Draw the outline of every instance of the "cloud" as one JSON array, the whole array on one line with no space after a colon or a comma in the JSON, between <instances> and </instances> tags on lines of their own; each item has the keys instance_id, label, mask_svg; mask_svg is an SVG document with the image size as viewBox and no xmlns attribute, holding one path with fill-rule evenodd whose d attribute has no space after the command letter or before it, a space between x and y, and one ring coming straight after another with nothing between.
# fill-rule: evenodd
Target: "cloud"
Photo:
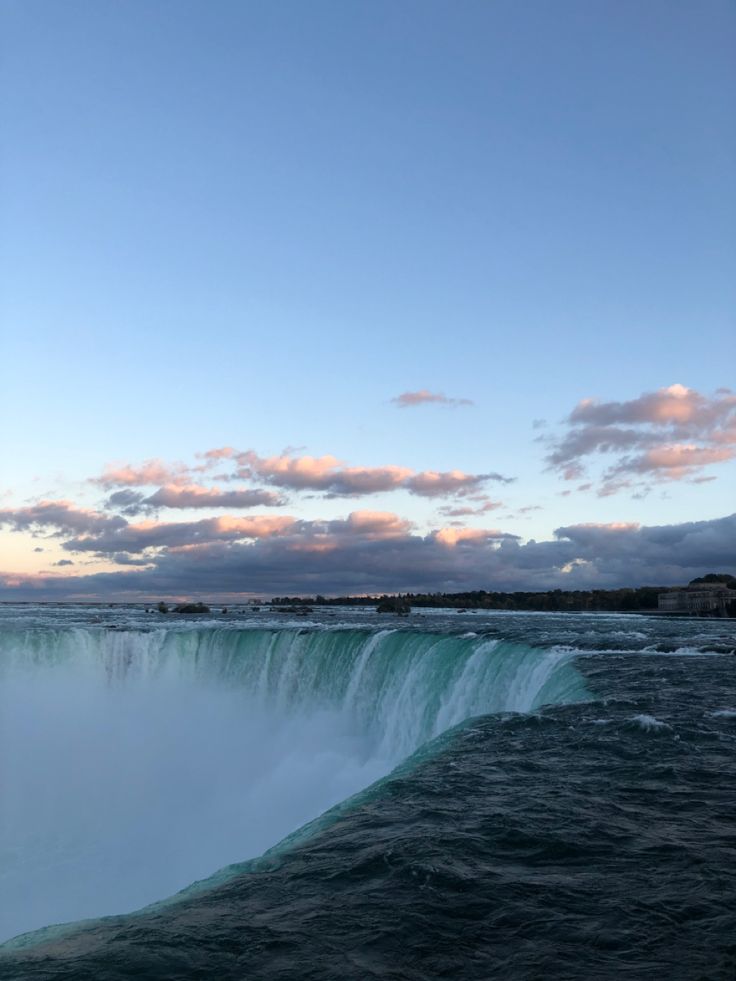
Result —
<instances>
[{"instance_id":1,"label":"cloud","mask_svg":"<svg viewBox=\"0 0 736 981\"><path fill-rule=\"evenodd\" d=\"M102 506L108 510L115 510L126 516L135 516L146 510L144 503L146 496L144 493L130 489L125 489L111 493L105 500Z\"/></svg>"},{"instance_id":2,"label":"cloud","mask_svg":"<svg viewBox=\"0 0 736 981\"><path fill-rule=\"evenodd\" d=\"M160 460L150 460L140 466L130 465L108 467L100 477L92 478L92 482L111 490L118 486L107 498L105 506L130 516L161 508L194 508L211 507L246 508L258 506L275 507L285 503L282 497L257 487L243 487L235 491L223 491L216 487L206 486L193 476L209 472L215 465L224 469L215 479L275 487L296 492L315 491L329 498L363 496L400 490L422 497L462 496L490 481L509 483L515 479L498 473L468 474L456 469L448 471L418 470L398 465L368 466L349 466L331 454L320 456L298 455L296 450L288 449L274 456L264 457L253 450L239 451L231 447L220 447L196 454L203 463L190 467L181 464L169 465ZM148 487L158 482L162 485L151 495L133 488Z\"/></svg>"},{"instance_id":3,"label":"cloud","mask_svg":"<svg viewBox=\"0 0 736 981\"><path fill-rule=\"evenodd\" d=\"M415 391L406 391L390 400L398 408L406 408L415 407L428 404L436 404L448 407L473 406L475 404L472 400L465 398L450 398L440 392L432 392L426 389Z\"/></svg>"},{"instance_id":4,"label":"cloud","mask_svg":"<svg viewBox=\"0 0 736 981\"><path fill-rule=\"evenodd\" d=\"M308 522L282 516L224 517L192 522L144 522L115 531L107 529L63 543L66 549L104 555L121 567L117 571L86 574L0 575L0 594L5 598L150 598L160 596L226 596L401 591L457 591L466 589L535 590L554 588L597 588L680 583L714 569L736 573L736 515L709 521L653 526L623 523L570 525L557 529L552 540L525 542L498 529L440 528L421 536L409 522L390 512L355 511L344 518Z\"/></svg>"},{"instance_id":5,"label":"cloud","mask_svg":"<svg viewBox=\"0 0 736 981\"><path fill-rule=\"evenodd\" d=\"M433 533L435 540L445 546L452 548L459 544L471 544L476 545L485 544L491 541L508 540L518 539L518 536L508 534L496 529L481 529L461 527L445 527Z\"/></svg>"},{"instance_id":6,"label":"cloud","mask_svg":"<svg viewBox=\"0 0 736 981\"><path fill-rule=\"evenodd\" d=\"M481 487L488 481L510 482L514 479L494 472L479 474L467 474L459 470L445 471L415 471L409 468L393 465L374 467L358 467L346 466L333 455L325 455L321 457L297 456L285 453L273 457L265 458L250 450L236 455L238 466L236 476L240 479L259 480L280 488L300 491L317 490L331 497L345 497L366 495L403 489L414 495L425 497L462 496Z\"/></svg>"},{"instance_id":7,"label":"cloud","mask_svg":"<svg viewBox=\"0 0 736 981\"><path fill-rule=\"evenodd\" d=\"M439 513L447 517L459 518L463 517L478 516L503 507L503 502L487 499L482 503L475 507L467 505L461 506L446 506L439 508Z\"/></svg>"},{"instance_id":8,"label":"cloud","mask_svg":"<svg viewBox=\"0 0 736 981\"><path fill-rule=\"evenodd\" d=\"M405 485L409 492L418 495L428 497L464 496L472 491L477 491L491 476L487 474L470 475L458 470L444 472L424 471L406 479Z\"/></svg>"},{"instance_id":9,"label":"cloud","mask_svg":"<svg viewBox=\"0 0 736 981\"><path fill-rule=\"evenodd\" d=\"M94 534L119 529L127 524L124 518L104 514L93 510L80 508L67 500L51 501L44 500L24 508L0 510L0 526L6 526L15 531L29 531L35 535L45 530L57 535L84 533Z\"/></svg>"},{"instance_id":10,"label":"cloud","mask_svg":"<svg viewBox=\"0 0 736 981\"><path fill-rule=\"evenodd\" d=\"M726 448L697 446L693 444L671 444L665 446L655 447L635 456L623 458L621 462L607 471L607 477L612 478L619 474L664 474L670 479L681 479L711 464L720 463L733 458L735 452Z\"/></svg>"},{"instance_id":11,"label":"cloud","mask_svg":"<svg viewBox=\"0 0 736 981\"><path fill-rule=\"evenodd\" d=\"M128 488L111 493L104 502L104 507L131 517L164 508L178 509L227 508L243 509L263 506L268 507L279 507L286 503L283 497L273 492L262 489L246 488L223 491L216 487L209 487L198 484L188 483L164 485L150 495Z\"/></svg>"},{"instance_id":12,"label":"cloud","mask_svg":"<svg viewBox=\"0 0 736 981\"><path fill-rule=\"evenodd\" d=\"M210 462L213 462L232 458L238 453L234 448L227 446L224 447L211 449L198 455Z\"/></svg>"},{"instance_id":13,"label":"cloud","mask_svg":"<svg viewBox=\"0 0 736 981\"><path fill-rule=\"evenodd\" d=\"M238 477L263 481L275 486L296 490L318 490L334 496L363 495L394 490L402 486L414 473L411 469L392 465L380 467L346 467L336 457L329 455L318 457L307 456L296 457L286 453L264 459L252 450L238 454L236 458L239 465Z\"/></svg>"},{"instance_id":14,"label":"cloud","mask_svg":"<svg viewBox=\"0 0 736 981\"><path fill-rule=\"evenodd\" d=\"M166 548L172 549L192 547L205 543L221 541L230 542L263 538L281 534L296 523L296 518L285 516L262 516L246 517L224 516L184 522L160 522L152 520L131 524L124 522L123 526L107 528L70 538L61 545L66 550L73 552L89 551L99 556L108 556L117 553L140 553L148 550Z\"/></svg>"},{"instance_id":15,"label":"cloud","mask_svg":"<svg viewBox=\"0 0 736 981\"><path fill-rule=\"evenodd\" d=\"M303 523L303 527L323 527L331 534L343 534L356 535L374 540L384 540L404 536L410 534L413 527L413 523L391 512L357 511L349 514L348 519L337 519L324 523L317 522L311 523Z\"/></svg>"},{"instance_id":16,"label":"cloud","mask_svg":"<svg viewBox=\"0 0 736 981\"><path fill-rule=\"evenodd\" d=\"M578 480L584 477L589 459L602 455L614 460L601 475L599 494L606 496L625 490L642 490L642 483L696 477L706 467L736 458L736 395L724 388L709 397L678 383L624 402L602 402L592 399L584 399L572 411L566 421L567 429L560 438L550 441L546 460L549 468L556 470L567 480Z\"/></svg>"},{"instance_id":17,"label":"cloud","mask_svg":"<svg viewBox=\"0 0 736 981\"><path fill-rule=\"evenodd\" d=\"M269 507L278 507L285 503L284 498L275 493L261 489L243 489L223 491L215 487L210 488L195 484L181 485L168 485L158 489L155 493L143 499L140 503L147 508L194 508L231 508L242 509L262 506Z\"/></svg>"},{"instance_id":18,"label":"cloud","mask_svg":"<svg viewBox=\"0 0 736 981\"><path fill-rule=\"evenodd\" d=\"M185 552L216 543L239 543L274 537L289 538L292 548L307 549L347 536L356 536L371 540L386 540L411 533L412 523L390 512L356 511L344 519L306 521L289 516L272 516L262 515L250 517L230 516L208 518L194 521L166 522L148 520L136 523L123 522L122 526L104 527L69 537L62 544L62 548L73 553L89 552L100 558L105 557L121 563L121 556L148 554L150 560L163 550Z\"/></svg>"},{"instance_id":19,"label":"cloud","mask_svg":"<svg viewBox=\"0 0 736 981\"><path fill-rule=\"evenodd\" d=\"M184 464L168 464L158 459L151 459L138 466L128 464L119 466L111 465L107 467L101 476L91 479L92 482L106 488L130 486L145 486L186 482L190 469Z\"/></svg>"},{"instance_id":20,"label":"cloud","mask_svg":"<svg viewBox=\"0 0 736 981\"><path fill-rule=\"evenodd\" d=\"M570 415L571 423L594 424L608 426L616 424L651 424L661 426L675 426L679 431L693 435L709 433L715 428L724 424L732 428L732 438L736 439L735 425L736 395L724 389L717 395L710 399L680 384L675 384L652 393L646 393L631 401L602 403L592 399L582 400Z\"/></svg>"}]
</instances>

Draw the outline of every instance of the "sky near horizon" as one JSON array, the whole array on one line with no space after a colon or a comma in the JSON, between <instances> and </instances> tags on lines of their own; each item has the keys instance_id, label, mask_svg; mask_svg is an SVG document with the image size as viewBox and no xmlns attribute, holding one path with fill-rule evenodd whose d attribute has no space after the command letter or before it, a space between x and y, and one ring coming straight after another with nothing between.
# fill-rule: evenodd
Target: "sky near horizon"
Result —
<instances>
[{"instance_id":1,"label":"sky near horizon","mask_svg":"<svg viewBox=\"0 0 736 981\"><path fill-rule=\"evenodd\" d=\"M0 599L124 598L610 586L681 582L706 571L736 571L736 111L736 7L728 2L598 0L325 2L0 0L0 204L2 208L0 316Z\"/></svg>"}]
</instances>

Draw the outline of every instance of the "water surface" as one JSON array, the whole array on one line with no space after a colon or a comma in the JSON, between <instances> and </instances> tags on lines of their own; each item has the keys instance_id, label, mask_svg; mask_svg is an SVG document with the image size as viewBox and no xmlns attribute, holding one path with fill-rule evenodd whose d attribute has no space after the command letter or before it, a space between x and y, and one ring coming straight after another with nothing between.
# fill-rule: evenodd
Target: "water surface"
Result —
<instances>
[{"instance_id":1,"label":"water surface","mask_svg":"<svg viewBox=\"0 0 736 981\"><path fill-rule=\"evenodd\" d=\"M269 611L192 619L164 617L135 608L31 607L0 608L3 772L1 906L3 936L90 917L83 925L21 936L7 943L0 958L2 977L94 978L161 977L517 977L732 977L734 962L734 839L736 706L734 622L599 615L421 612L401 621L364 611L326 611L295 620ZM143 912L117 916L169 897L199 879L206 883Z\"/></svg>"}]
</instances>

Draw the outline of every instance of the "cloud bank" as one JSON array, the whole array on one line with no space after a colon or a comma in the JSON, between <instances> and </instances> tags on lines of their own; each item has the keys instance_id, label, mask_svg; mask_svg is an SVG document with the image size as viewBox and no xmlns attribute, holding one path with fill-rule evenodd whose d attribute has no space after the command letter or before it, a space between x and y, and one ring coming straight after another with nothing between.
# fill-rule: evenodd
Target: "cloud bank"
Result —
<instances>
[{"instance_id":1,"label":"cloud bank","mask_svg":"<svg viewBox=\"0 0 736 981\"><path fill-rule=\"evenodd\" d=\"M0 597L6 599L75 598L152 599L158 597L199 596L229 598L251 595L364 593L404 591L455 591L481 588L498 590L607 587L679 583L714 569L736 573L736 514L716 520L641 527L635 524L581 524L558 527L551 541L523 541L498 529L444 527L419 535L410 522L391 512L354 511L344 518L308 521L284 515L231 516L184 522L148 521L110 525L102 514L84 512L79 521L65 508L47 509L35 516L35 529L64 536L63 549L72 555L103 557L120 568L115 571L83 575L52 573L31 576L0 572ZM27 516L5 511L1 520L12 527L26 527Z\"/></svg>"}]
</instances>

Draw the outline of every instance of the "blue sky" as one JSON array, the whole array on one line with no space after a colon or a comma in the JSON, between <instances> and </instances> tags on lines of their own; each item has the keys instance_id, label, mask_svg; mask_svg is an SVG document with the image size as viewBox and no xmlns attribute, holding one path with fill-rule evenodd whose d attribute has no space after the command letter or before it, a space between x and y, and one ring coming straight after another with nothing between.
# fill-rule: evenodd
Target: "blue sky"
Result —
<instances>
[{"instance_id":1,"label":"blue sky","mask_svg":"<svg viewBox=\"0 0 736 981\"><path fill-rule=\"evenodd\" d=\"M736 9L726 2L312 2L4 2L2 6L2 335L2 436L0 574L74 577L126 571L105 551L80 559L60 526L17 518L40 501L72 500L78 508L107 514L96 479L109 464L139 464L152 458L196 466L196 454L225 445L273 459L289 446L294 457L331 455L347 466L514 476L514 483L485 485L493 510L463 517L462 526L547 542L558 528L593 522L670 526L716 520L734 511L733 416L727 394L736 363L734 121ZM546 460L570 430L569 414L583 398L635 408L607 412L610 426L655 405L637 400L675 384L689 390L689 426L676 430L669 416L615 454L584 457L589 477L567 480ZM343 520L352 511L390 512L413 524L411 537L425 539L458 517L440 513L460 500L405 492L401 489L335 498L316 486L297 489L278 511L305 522ZM701 453L692 467L631 465L635 446L688 446ZM474 405L397 407L392 397L422 390L473 401ZM155 588L158 561L184 561L156 542L148 551L123 554L148 563L145 589ZM201 521L204 510L147 508L145 519L163 524ZM462 574L485 582L484 556L469 555ZM216 471L177 477L219 487ZM377 585L411 586L411 573L403 570ZM264 469L247 477L248 485L276 487ZM597 479L627 458L628 477ZM228 542L228 554L260 543L247 537ZM340 590L339 561L324 585ZM602 558L588 574L614 575Z\"/></svg>"}]
</instances>

